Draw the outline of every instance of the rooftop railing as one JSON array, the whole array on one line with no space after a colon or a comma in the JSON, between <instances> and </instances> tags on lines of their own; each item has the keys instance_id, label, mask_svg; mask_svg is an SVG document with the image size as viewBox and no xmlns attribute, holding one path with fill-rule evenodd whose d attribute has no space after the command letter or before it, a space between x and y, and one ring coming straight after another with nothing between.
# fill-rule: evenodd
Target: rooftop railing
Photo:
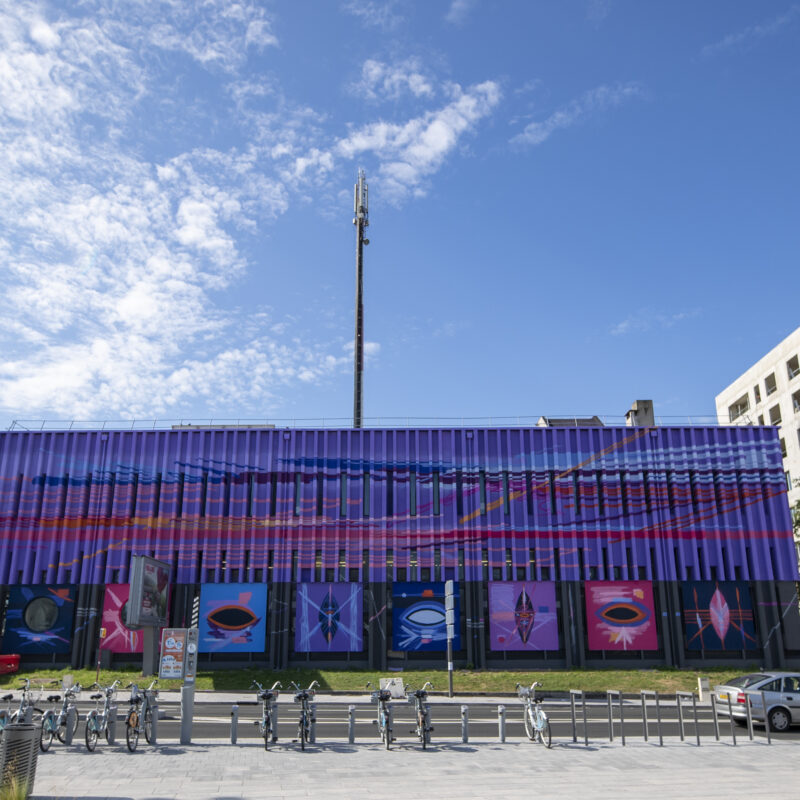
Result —
<instances>
[{"instance_id":1,"label":"rooftop railing","mask_svg":"<svg viewBox=\"0 0 800 800\"><path fill-rule=\"evenodd\" d=\"M229 429L234 430L257 429L352 429L352 418L334 417L317 418L204 418L97 420L13 420L7 431L94 431L186 430ZM545 415L541 416L441 417L376 417L363 419L363 429L408 428L432 428L436 429L465 428L598 427L598 420L604 427L625 427L625 417L620 415L581 415L561 416ZM714 415L683 415L679 416L656 416L655 423L656 427L715 426L729 426L733 424L728 418ZM737 424L754 424L749 420L739 420Z\"/></svg>"}]
</instances>

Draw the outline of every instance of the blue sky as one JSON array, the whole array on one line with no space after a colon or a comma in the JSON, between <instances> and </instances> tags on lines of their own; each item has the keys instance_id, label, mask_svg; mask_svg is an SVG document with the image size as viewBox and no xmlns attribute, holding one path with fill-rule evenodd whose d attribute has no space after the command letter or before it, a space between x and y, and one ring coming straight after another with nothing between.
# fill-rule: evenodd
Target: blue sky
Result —
<instances>
[{"instance_id":1,"label":"blue sky","mask_svg":"<svg viewBox=\"0 0 800 800\"><path fill-rule=\"evenodd\" d=\"M370 186L370 244L366 251L365 418L623 414L634 398L652 398L661 416L714 414L714 395L798 325L800 5L787 2L696 2L448 0L405 1L83 0L68 3L0 0L0 419L245 418L349 418L351 414L354 277L353 181L363 166Z\"/></svg>"}]
</instances>

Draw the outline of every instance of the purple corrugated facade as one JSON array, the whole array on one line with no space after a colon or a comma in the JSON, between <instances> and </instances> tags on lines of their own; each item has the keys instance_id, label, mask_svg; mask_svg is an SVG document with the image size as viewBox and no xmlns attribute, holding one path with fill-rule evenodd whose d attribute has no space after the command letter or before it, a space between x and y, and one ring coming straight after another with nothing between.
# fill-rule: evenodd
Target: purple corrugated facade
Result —
<instances>
[{"instance_id":1,"label":"purple corrugated facade","mask_svg":"<svg viewBox=\"0 0 800 800\"><path fill-rule=\"evenodd\" d=\"M483 581L500 569L504 578L527 579L796 580L798 574L778 438L773 427L738 427L322 430L240 429L145 431L15 432L0 433L0 527L0 584L126 582L131 554L149 554L173 564L177 583L271 580L320 580L333 568L334 579L379 582L427 569L436 577Z\"/></svg>"}]
</instances>

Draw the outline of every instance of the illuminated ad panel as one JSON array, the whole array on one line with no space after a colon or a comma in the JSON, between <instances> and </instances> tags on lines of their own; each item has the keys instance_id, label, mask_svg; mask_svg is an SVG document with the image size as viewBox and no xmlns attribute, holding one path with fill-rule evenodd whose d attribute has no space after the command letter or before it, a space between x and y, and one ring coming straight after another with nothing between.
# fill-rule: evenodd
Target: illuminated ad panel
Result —
<instances>
[{"instance_id":1,"label":"illuminated ad panel","mask_svg":"<svg viewBox=\"0 0 800 800\"><path fill-rule=\"evenodd\" d=\"M267 585L262 583L232 583L228 584L206 584L202 586L200 598L199 652L264 652L266 635Z\"/></svg>"},{"instance_id":2,"label":"illuminated ad panel","mask_svg":"<svg viewBox=\"0 0 800 800\"><path fill-rule=\"evenodd\" d=\"M363 648L363 636L362 585L357 583L303 583L298 586L296 601L295 636L295 652L360 652Z\"/></svg>"},{"instance_id":3,"label":"illuminated ad panel","mask_svg":"<svg viewBox=\"0 0 800 800\"><path fill-rule=\"evenodd\" d=\"M447 647L447 635L445 605L445 582L401 582L393 584L392 635L392 649L400 651L445 651ZM455 614L455 636L453 640L453 651L460 650L460 620L459 585L455 584L454 608Z\"/></svg>"},{"instance_id":4,"label":"illuminated ad panel","mask_svg":"<svg viewBox=\"0 0 800 800\"><path fill-rule=\"evenodd\" d=\"M105 587L100 635L100 648L115 653L141 653L143 648L143 637L141 631L131 629L127 627L128 617L128 604L130 592L130 584L118 584Z\"/></svg>"},{"instance_id":5,"label":"illuminated ad panel","mask_svg":"<svg viewBox=\"0 0 800 800\"><path fill-rule=\"evenodd\" d=\"M497 651L526 651L559 650L558 624L556 606L555 582L507 581L508 582L489 582L490 649Z\"/></svg>"},{"instance_id":6,"label":"illuminated ad panel","mask_svg":"<svg viewBox=\"0 0 800 800\"><path fill-rule=\"evenodd\" d=\"M588 646L590 650L659 650L652 586L651 581L616 581L612 582L588 581L585 585L585 591Z\"/></svg>"}]
</instances>

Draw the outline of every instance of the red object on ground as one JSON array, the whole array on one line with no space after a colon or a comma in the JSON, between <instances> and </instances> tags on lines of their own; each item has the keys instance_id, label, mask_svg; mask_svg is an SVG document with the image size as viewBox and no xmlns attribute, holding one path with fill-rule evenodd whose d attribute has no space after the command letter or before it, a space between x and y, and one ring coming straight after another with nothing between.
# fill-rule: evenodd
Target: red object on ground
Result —
<instances>
[{"instance_id":1,"label":"red object on ground","mask_svg":"<svg viewBox=\"0 0 800 800\"><path fill-rule=\"evenodd\" d=\"M16 654L9 655L0 655L0 674L5 674L16 673L19 669L20 655Z\"/></svg>"}]
</instances>

